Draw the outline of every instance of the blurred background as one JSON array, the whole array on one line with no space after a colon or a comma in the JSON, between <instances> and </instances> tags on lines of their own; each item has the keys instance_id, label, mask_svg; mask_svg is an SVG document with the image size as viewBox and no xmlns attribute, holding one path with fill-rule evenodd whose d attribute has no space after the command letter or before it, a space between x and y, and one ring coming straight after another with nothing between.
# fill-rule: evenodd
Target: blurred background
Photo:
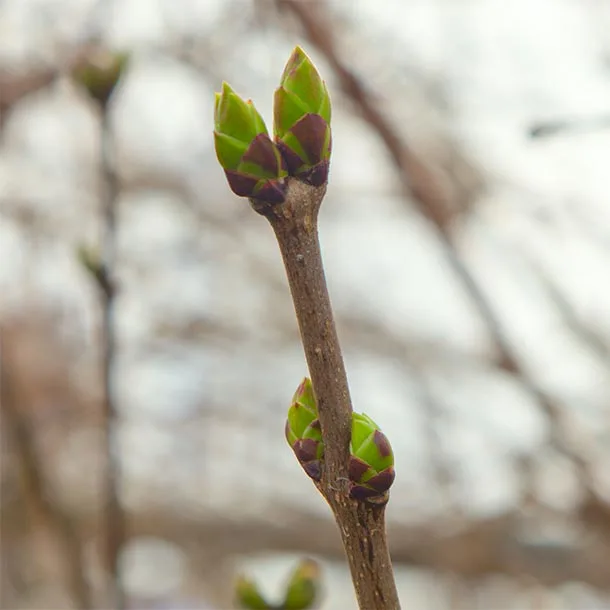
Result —
<instances>
[{"instance_id":1,"label":"blurred background","mask_svg":"<svg viewBox=\"0 0 610 610\"><path fill-rule=\"evenodd\" d=\"M311 556L322 564L325 584L322 608L356 608L342 547L330 511L296 462L282 435L286 410L306 367L277 244L266 221L230 192L212 149L213 94L225 79L271 122L271 96L292 47L301 43L326 79L334 103L331 180L319 223L327 273L356 410L367 412L388 432L395 450L397 475L387 512L389 536L403 608L610 608L610 214L608 182L610 151L610 2L603 0L395 0L379 3L363 0L0 0L0 114L1 544L1 607L8 610L113 608L122 605L121 591L129 608L191 610L231 608L235 574L246 570L273 596L300 556ZM111 99L101 107L71 78L76 66L117 50L129 53L129 63Z\"/></svg>"}]
</instances>

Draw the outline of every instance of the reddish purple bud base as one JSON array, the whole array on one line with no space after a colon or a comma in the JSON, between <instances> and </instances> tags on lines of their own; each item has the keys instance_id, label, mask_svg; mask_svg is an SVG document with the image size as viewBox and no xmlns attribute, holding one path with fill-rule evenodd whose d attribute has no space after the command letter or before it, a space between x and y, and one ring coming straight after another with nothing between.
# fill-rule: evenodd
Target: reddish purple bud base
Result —
<instances>
[{"instance_id":1,"label":"reddish purple bud base","mask_svg":"<svg viewBox=\"0 0 610 610\"><path fill-rule=\"evenodd\" d=\"M225 170L227 180L232 191L237 195L241 197L248 197L256 199L272 204L279 204L285 202L286 184L283 179L269 180L255 192L255 187L260 182L258 178L250 176L231 170Z\"/></svg>"},{"instance_id":2,"label":"reddish purple bud base","mask_svg":"<svg viewBox=\"0 0 610 610\"><path fill-rule=\"evenodd\" d=\"M386 436L379 430L375 430L373 439L375 444L379 450L381 456L385 458L390 456L392 452L390 444Z\"/></svg>"},{"instance_id":3,"label":"reddish purple bud base","mask_svg":"<svg viewBox=\"0 0 610 610\"><path fill-rule=\"evenodd\" d=\"M348 472L350 480L356 482L360 481L365 473L369 470L369 465L355 456L351 455L349 463L349 468Z\"/></svg>"},{"instance_id":4,"label":"reddish purple bud base","mask_svg":"<svg viewBox=\"0 0 610 610\"><path fill-rule=\"evenodd\" d=\"M387 492L380 494L369 489L358 485L352 485L350 492L350 497L356 500L365 502L379 506L385 505L389 499L389 493Z\"/></svg>"},{"instance_id":5,"label":"reddish purple bud base","mask_svg":"<svg viewBox=\"0 0 610 610\"><path fill-rule=\"evenodd\" d=\"M298 439L292 446L294 453L305 472L314 480L319 481L321 477L321 462L317 457L317 453L320 442L313 439Z\"/></svg>"},{"instance_id":6,"label":"reddish purple bud base","mask_svg":"<svg viewBox=\"0 0 610 610\"><path fill-rule=\"evenodd\" d=\"M307 183L317 187L325 183L328 178L329 163L325 148L325 141L329 126L323 118L316 114L307 114L300 119L290 130L301 145L308 159L304 159L281 140L276 140L277 145L285 161L289 173ZM329 141L328 155L330 154L331 142Z\"/></svg>"},{"instance_id":7,"label":"reddish purple bud base","mask_svg":"<svg viewBox=\"0 0 610 610\"><path fill-rule=\"evenodd\" d=\"M261 133L254 138L247 149L242 158L242 162L252 163L259 166L266 171L273 175L279 175L281 169L285 169L284 162L281 156L277 154L277 149L275 145L271 140L267 134Z\"/></svg>"},{"instance_id":8,"label":"reddish purple bud base","mask_svg":"<svg viewBox=\"0 0 610 610\"><path fill-rule=\"evenodd\" d=\"M348 472L350 480L357 484L365 486L372 489L375 493L382 493L388 490L393 483L395 478L395 472L393 467L389 467L371 478L365 482L361 482L364 475L370 469L368 465L358 458L352 455L350 459Z\"/></svg>"}]
</instances>

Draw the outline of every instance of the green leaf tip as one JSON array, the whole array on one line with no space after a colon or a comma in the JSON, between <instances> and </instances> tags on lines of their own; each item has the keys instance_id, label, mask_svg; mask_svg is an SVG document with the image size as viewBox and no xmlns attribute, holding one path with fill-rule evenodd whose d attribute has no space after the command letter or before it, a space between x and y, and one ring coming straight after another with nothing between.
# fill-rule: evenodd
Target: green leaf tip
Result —
<instances>
[{"instance_id":1,"label":"green leaf tip","mask_svg":"<svg viewBox=\"0 0 610 610\"><path fill-rule=\"evenodd\" d=\"M312 384L310 379L304 378L294 394L288 411L288 415L285 427L285 436L299 462L307 474L314 480L319 480L321 476L321 466L324 453L324 448L316 401Z\"/></svg>"},{"instance_id":2,"label":"green leaf tip","mask_svg":"<svg viewBox=\"0 0 610 610\"><path fill-rule=\"evenodd\" d=\"M256 583L244 575L241 575L237 577L235 584L235 596L239 607L248 610L271 610L274 606L269 604L261 594Z\"/></svg>"},{"instance_id":3,"label":"green leaf tip","mask_svg":"<svg viewBox=\"0 0 610 610\"><path fill-rule=\"evenodd\" d=\"M353 498L381 504L387 502L389 489L395 478L393 451L387 438L381 431L376 423L366 414L352 413L352 432L350 448L349 476L351 483L351 489L350 494Z\"/></svg>"},{"instance_id":4,"label":"green leaf tip","mask_svg":"<svg viewBox=\"0 0 610 610\"><path fill-rule=\"evenodd\" d=\"M320 596L321 584L321 570L319 564L312 559L303 559L295 569L291 575L286 588L285 600L281 606L282 610L306 610L313 607Z\"/></svg>"},{"instance_id":5,"label":"green leaf tip","mask_svg":"<svg viewBox=\"0 0 610 610\"><path fill-rule=\"evenodd\" d=\"M289 173L303 181L318 187L327 182L331 150L331 106L329 93L314 64L301 47L297 46L293 51L284 69L279 86L274 95L274 134L275 140L286 161Z\"/></svg>"},{"instance_id":6,"label":"green leaf tip","mask_svg":"<svg viewBox=\"0 0 610 610\"><path fill-rule=\"evenodd\" d=\"M215 93L214 108L214 138L216 154L220 164L224 171L231 190L238 196L253 198L272 203L282 203L285 198L285 178L288 174L286 169L285 162L277 147L270 138L264 121L251 100L243 100L231 87L227 82L222 82L221 93Z\"/></svg>"}]
</instances>

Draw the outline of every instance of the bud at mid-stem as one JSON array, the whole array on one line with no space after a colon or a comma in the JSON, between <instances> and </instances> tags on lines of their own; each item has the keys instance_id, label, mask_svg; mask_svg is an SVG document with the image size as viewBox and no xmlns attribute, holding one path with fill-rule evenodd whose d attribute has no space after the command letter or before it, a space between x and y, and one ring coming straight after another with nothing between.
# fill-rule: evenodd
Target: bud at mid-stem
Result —
<instances>
[{"instance_id":1,"label":"bud at mid-stem","mask_svg":"<svg viewBox=\"0 0 610 610\"><path fill-rule=\"evenodd\" d=\"M303 181L316 186L320 186L327 182L331 148L331 131L330 127L331 109L330 98L325 84L311 61L301 48L297 46L288 61L282 75L280 85L274 96L274 132L275 140L286 161L289 173Z\"/></svg>"},{"instance_id":2,"label":"bud at mid-stem","mask_svg":"<svg viewBox=\"0 0 610 610\"><path fill-rule=\"evenodd\" d=\"M387 493L395 478L393 453L389 441L372 419L364 414L352 413L352 424L351 453L349 467L349 476L352 483L350 495L356 499L387 500Z\"/></svg>"},{"instance_id":3,"label":"bud at mid-stem","mask_svg":"<svg viewBox=\"0 0 610 610\"><path fill-rule=\"evenodd\" d=\"M298 387L293 397L285 427L285 432L287 440L304 470L313 480L319 480L321 476L321 462L324 452L321 431L316 402L311 381L306 377Z\"/></svg>"},{"instance_id":4,"label":"bud at mid-stem","mask_svg":"<svg viewBox=\"0 0 610 610\"><path fill-rule=\"evenodd\" d=\"M284 161L277 147L270 138L264 122L251 100L246 101L239 97L225 81L221 93L215 94L214 130L215 148L218 159L225 172L231 190L237 195L261 200L270 203L282 203L285 198L285 178L287 174Z\"/></svg>"},{"instance_id":5,"label":"bud at mid-stem","mask_svg":"<svg viewBox=\"0 0 610 610\"><path fill-rule=\"evenodd\" d=\"M311 559L303 559L296 568L291 576L286 589L286 593L284 601L281 606L282 610L306 610L312 607L319 597L320 591L321 570L317 562Z\"/></svg>"},{"instance_id":6,"label":"bud at mid-stem","mask_svg":"<svg viewBox=\"0 0 610 610\"><path fill-rule=\"evenodd\" d=\"M103 107L107 104L119 81L126 68L128 57L126 53L118 53L102 49L91 53L84 59L78 62L72 72L73 79L86 90L89 95Z\"/></svg>"},{"instance_id":7,"label":"bud at mid-stem","mask_svg":"<svg viewBox=\"0 0 610 610\"><path fill-rule=\"evenodd\" d=\"M260 593L255 582L248 578L242 575L237 578L235 585L235 593L237 602L241 608L249 610L270 610L274 607L267 602Z\"/></svg>"}]
</instances>

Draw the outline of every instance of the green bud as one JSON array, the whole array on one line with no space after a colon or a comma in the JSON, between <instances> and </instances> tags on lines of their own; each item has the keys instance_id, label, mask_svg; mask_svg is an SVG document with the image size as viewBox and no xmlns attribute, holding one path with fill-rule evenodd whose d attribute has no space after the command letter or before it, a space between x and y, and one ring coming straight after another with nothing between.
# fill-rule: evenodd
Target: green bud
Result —
<instances>
[{"instance_id":1,"label":"green bud","mask_svg":"<svg viewBox=\"0 0 610 610\"><path fill-rule=\"evenodd\" d=\"M286 64L279 86L274 95L274 132L275 140L285 160L290 174L315 186L320 186L327 182L331 148L331 131L330 127L331 111L330 98L325 84L311 61L301 48L297 46Z\"/></svg>"},{"instance_id":2,"label":"green bud","mask_svg":"<svg viewBox=\"0 0 610 610\"><path fill-rule=\"evenodd\" d=\"M321 476L321 461L324 451L317 406L311 382L308 378L304 378L294 394L288 413L285 429L285 433L287 440L304 470L313 480L319 480Z\"/></svg>"},{"instance_id":3,"label":"green bud","mask_svg":"<svg viewBox=\"0 0 610 610\"><path fill-rule=\"evenodd\" d=\"M128 55L124 53L114 53L103 49L99 49L77 64L73 70L72 75L75 81L86 90L89 95L103 106L107 104L127 66Z\"/></svg>"},{"instance_id":4,"label":"green bud","mask_svg":"<svg viewBox=\"0 0 610 610\"><path fill-rule=\"evenodd\" d=\"M235 588L236 600L240 607L250 610L271 610L273 605L268 604L262 595L261 595L255 582L245 576L241 575L236 579Z\"/></svg>"},{"instance_id":5,"label":"green bud","mask_svg":"<svg viewBox=\"0 0 610 610\"><path fill-rule=\"evenodd\" d=\"M225 172L231 190L239 196L263 200L269 203L282 203L285 198L285 178L287 174L284 161L277 147L270 138L264 122L251 100L246 101L239 97L225 81L221 93L215 93L214 132L215 148L218 159Z\"/></svg>"},{"instance_id":6,"label":"green bud","mask_svg":"<svg viewBox=\"0 0 610 610\"><path fill-rule=\"evenodd\" d=\"M350 450L349 477L352 483L351 490L351 496L359 500L370 499L387 501L387 492L395 479L394 458L390 443L385 435L380 431L379 427L371 418L364 414L352 413L352 433Z\"/></svg>"},{"instance_id":7,"label":"green bud","mask_svg":"<svg viewBox=\"0 0 610 610\"><path fill-rule=\"evenodd\" d=\"M110 295L113 291L114 287L109 275L107 268L102 261L99 251L93 249L84 245L80 245L77 250L77 256L82 267L95 281L104 294Z\"/></svg>"},{"instance_id":8,"label":"green bud","mask_svg":"<svg viewBox=\"0 0 610 610\"><path fill-rule=\"evenodd\" d=\"M306 610L312 607L319 596L320 590L321 571L319 565L313 559L303 559L296 568L291 576L287 586L285 600L281 606L282 610Z\"/></svg>"}]
</instances>

